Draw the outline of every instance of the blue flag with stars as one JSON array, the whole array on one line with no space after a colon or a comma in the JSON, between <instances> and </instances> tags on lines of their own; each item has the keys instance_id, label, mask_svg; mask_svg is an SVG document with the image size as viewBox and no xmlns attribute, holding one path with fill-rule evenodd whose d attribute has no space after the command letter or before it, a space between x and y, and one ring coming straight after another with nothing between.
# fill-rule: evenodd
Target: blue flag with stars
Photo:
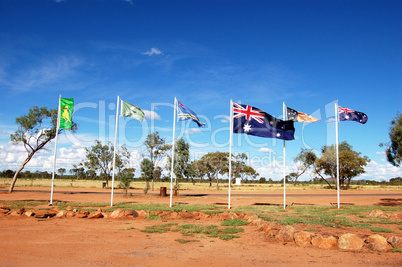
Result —
<instances>
[{"instance_id":1,"label":"blue flag with stars","mask_svg":"<svg viewBox=\"0 0 402 267\"><path fill-rule=\"evenodd\" d=\"M347 108L345 108L338 106L339 118L340 121L355 121L364 124L368 121L368 118L366 114L362 112L355 111Z\"/></svg>"},{"instance_id":2,"label":"blue flag with stars","mask_svg":"<svg viewBox=\"0 0 402 267\"><path fill-rule=\"evenodd\" d=\"M197 115L190 109L182 104L181 102L177 101L178 105L178 119L179 121L188 120L192 120L197 123L198 126L201 127L206 124L201 122L200 121Z\"/></svg>"},{"instance_id":3,"label":"blue flag with stars","mask_svg":"<svg viewBox=\"0 0 402 267\"><path fill-rule=\"evenodd\" d=\"M248 105L244 105L233 103L233 133L242 133L261 137L270 138L275 138L285 140L294 140L294 134L295 130L294 126L294 122L290 120L286 121L281 120L274 117L257 108Z\"/></svg>"}]
</instances>

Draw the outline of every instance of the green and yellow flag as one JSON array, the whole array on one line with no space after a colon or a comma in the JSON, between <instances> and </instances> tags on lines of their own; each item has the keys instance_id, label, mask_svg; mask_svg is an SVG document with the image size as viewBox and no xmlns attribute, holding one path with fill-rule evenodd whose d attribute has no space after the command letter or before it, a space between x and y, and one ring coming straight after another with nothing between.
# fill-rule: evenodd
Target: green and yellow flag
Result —
<instances>
[{"instance_id":1,"label":"green and yellow flag","mask_svg":"<svg viewBox=\"0 0 402 267\"><path fill-rule=\"evenodd\" d=\"M72 121L72 116L74 104L74 102L73 98L60 98L60 115L61 113L60 119L60 123L59 128L62 129L71 129L73 124Z\"/></svg>"},{"instance_id":2,"label":"green and yellow flag","mask_svg":"<svg viewBox=\"0 0 402 267\"><path fill-rule=\"evenodd\" d=\"M143 121L144 116L144 112L139 108L134 105L131 104L122 100L121 101L121 114L119 115L123 116L132 117L140 121Z\"/></svg>"}]
</instances>

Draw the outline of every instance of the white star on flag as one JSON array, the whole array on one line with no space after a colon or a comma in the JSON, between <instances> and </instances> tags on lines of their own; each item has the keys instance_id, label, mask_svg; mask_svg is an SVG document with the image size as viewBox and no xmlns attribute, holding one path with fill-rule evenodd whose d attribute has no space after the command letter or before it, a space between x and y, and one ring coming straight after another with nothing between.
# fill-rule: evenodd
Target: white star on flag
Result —
<instances>
[{"instance_id":1,"label":"white star on flag","mask_svg":"<svg viewBox=\"0 0 402 267\"><path fill-rule=\"evenodd\" d=\"M251 124L250 126L247 122L247 124L245 124L243 128L245 132L249 132L251 129Z\"/></svg>"}]
</instances>

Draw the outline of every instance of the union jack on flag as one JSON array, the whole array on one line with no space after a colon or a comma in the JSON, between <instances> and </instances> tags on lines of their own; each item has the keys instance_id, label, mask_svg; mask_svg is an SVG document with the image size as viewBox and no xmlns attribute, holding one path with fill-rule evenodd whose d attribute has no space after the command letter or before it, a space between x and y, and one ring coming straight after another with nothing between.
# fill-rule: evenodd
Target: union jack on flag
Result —
<instances>
[{"instance_id":1,"label":"union jack on flag","mask_svg":"<svg viewBox=\"0 0 402 267\"><path fill-rule=\"evenodd\" d=\"M345 108L338 106L338 109L339 113L344 113L342 112L349 113L355 112L355 111L351 109Z\"/></svg>"},{"instance_id":2,"label":"union jack on flag","mask_svg":"<svg viewBox=\"0 0 402 267\"><path fill-rule=\"evenodd\" d=\"M243 106L236 103L232 103L234 104L233 112L234 110L234 119L239 118L243 116L245 116L246 120L249 121L252 119L254 119L258 122L262 124L264 123L264 119L263 121L264 115L264 114L260 113L264 111L248 105L244 107Z\"/></svg>"}]
</instances>

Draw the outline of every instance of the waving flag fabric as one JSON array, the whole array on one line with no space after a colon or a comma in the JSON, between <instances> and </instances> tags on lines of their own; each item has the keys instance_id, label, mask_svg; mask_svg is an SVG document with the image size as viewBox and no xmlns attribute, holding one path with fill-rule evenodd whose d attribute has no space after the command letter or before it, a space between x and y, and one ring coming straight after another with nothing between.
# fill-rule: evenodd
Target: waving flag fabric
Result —
<instances>
[{"instance_id":1,"label":"waving flag fabric","mask_svg":"<svg viewBox=\"0 0 402 267\"><path fill-rule=\"evenodd\" d=\"M121 116L132 117L140 121L143 121L144 116L144 112L139 108L134 105L131 104L122 100L121 101L121 112L120 114Z\"/></svg>"},{"instance_id":2,"label":"waving flag fabric","mask_svg":"<svg viewBox=\"0 0 402 267\"><path fill-rule=\"evenodd\" d=\"M366 114L361 112L356 111L338 106L339 118L340 121L355 121L364 124L368 121L368 118Z\"/></svg>"},{"instance_id":3,"label":"waving flag fabric","mask_svg":"<svg viewBox=\"0 0 402 267\"><path fill-rule=\"evenodd\" d=\"M201 122L200 121L195 113L190 109L182 104L181 102L177 101L178 105L178 119L179 121L188 120L192 120L197 123L198 126L200 127L206 124Z\"/></svg>"},{"instance_id":4,"label":"waving flag fabric","mask_svg":"<svg viewBox=\"0 0 402 267\"><path fill-rule=\"evenodd\" d=\"M73 124L72 120L72 116L74 104L74 102L73 98L60 98L60 121L59 128L62 129L71 129Z\"/></svg>"},{"instance_id":5,"label":"waving flag fabric","mask_svg":"<svg viewBox=\"0 0 402 267\"><path fill-rule=\"evenodd\" d=\"M286 107L287 111L287 119L290 120L297 122L316 122L319 120L305 113L299 112L295 110L288 107Z\"/></svg>"},{"instance_id":6,"label":"waving flag fabric","mask_svg":"<svg viewBox=\"0 0 402 267\"><path fill-rule=\"evenodd\" d=\"M233 132L236 133L242 133L261 137L270 138L276 138L284 140L294 140L294 134L295 130L293 121L284 121L276 118L255 107L233 103L233 127L234 125Z\"/></svg>"}]
</instances>

